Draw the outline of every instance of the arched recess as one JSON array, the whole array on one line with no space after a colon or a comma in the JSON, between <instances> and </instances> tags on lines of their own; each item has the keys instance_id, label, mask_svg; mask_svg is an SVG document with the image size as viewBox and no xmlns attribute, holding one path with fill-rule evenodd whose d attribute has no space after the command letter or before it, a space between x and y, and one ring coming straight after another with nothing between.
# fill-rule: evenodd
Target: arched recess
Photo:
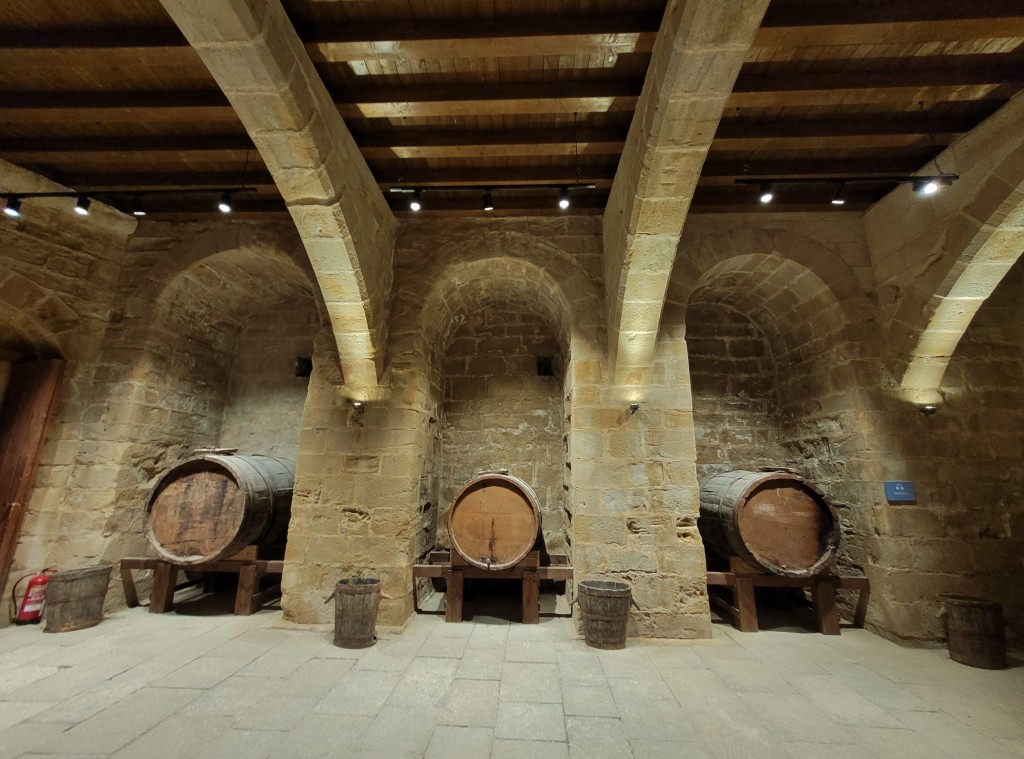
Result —
<instances>
[{"instance_id":1,"label":"arched recess","mask_svg":"<svg viewBox=\"0 0 1024 759\"><path fill-rule=\"evenodd\" d=\"M542 511L544 544L549 551L565 552L567 543L564 406L565 387L571 356L573 318L571 304L556 279L535 264L517 259L483 259L450 265L436 280L424 301L418 319L425 370L438 431L428 466L437 484L437 518L428 528L434 543L447 545L446 514L462 486L480 469L504 469L528 482L537 494Z\"/></svg>"},{"instance_id":2,"label":"arched recess","mask_svg":"<svg viewBox=\"0 0 1024 759\"><path fill-rule=\"evenodd\" d=\"M717 262L692 281L682 278L670 291L662 339L686 337L693 405L698 479L723 471L770 466L793 466L821 486L836 503L848 532L841 562L860 569L867 559L860 535L865 533L861 504L872 445L864 443L860 420L865 402L864 374L859 364L861 353L851 339L850 315L863 309L841 302L821 277L796 260L776 254L744 254Z\"/></svg>"},{"instance_id":3,"label":"arched recess","mask_svg":"<svg viewBox=\"0 0 1024 759\"><path fill-rule=\"evenodd\" d=\"M80 477L95 489L91 499L107 508L97 508L89 519L102 523L102 534L115 536L104 549L112 560L142 548L143 509L150 489L170 467L192 456L196 447L232 447L243 453L271 454L294 461L297 456L302 413L308 378L295 376L296 357L312 355L313 340L322 323L309 276L280 248L255 245L210 253L208 248L194 252L191 260L166 279L154 298L148 294L159 281L150 276L126 307L129 317L107 343L109 401L95 408L96 422L88 431L112 468L109 482L81 472Z\"/></svg>"}]
</instances>

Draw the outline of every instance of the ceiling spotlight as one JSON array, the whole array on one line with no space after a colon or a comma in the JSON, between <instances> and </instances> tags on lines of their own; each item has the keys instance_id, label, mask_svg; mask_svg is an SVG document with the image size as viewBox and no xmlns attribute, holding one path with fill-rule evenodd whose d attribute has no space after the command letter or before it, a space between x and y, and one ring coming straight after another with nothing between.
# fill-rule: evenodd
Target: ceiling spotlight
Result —
<instances>
[{"instance_id":1,"label":"ceiling spotlight","mask_svg":"<svg viewBox=\"0 0 1024 759\"><path fill-rule=\"evenodd\" d=\"M771 203L774 198L774 194L772 190L772 183L762 183L761 186L760 202L763 204Z\"/></svg>"},{"instance_id":2,"label":"ceiling spotlight","mask_svg":"<svg viewBox=\"0 0 1024 759\"><path fill-rule=\"evenodd\" d=\"M146 215L146 211L145 211L140 198L137 194L133 200L131 214L137 217L142 217Z\"/></svg>"},{"instance_id":3,"label":"ceiling spotlight","mask_svg":"<svg viewBox=\"0 0 1024 759\"><path fill-rule=\"evenodd\" d=\"M846 187L845 183L839 184L831 201L831 205L841 206L845 204L846 200Z\"/></svg>"},{"instance_id":4,"label":"ceiling spotlight","mask_svg":"<svg viewBox=\"0 0 1024 759\"><path fill-rule=\"evenodd\" d=\"M937 180L931 179L921 180L913 182L913 188L914 192L920 195L925 196L933 195L938 191L940 186Z\"/></svg>"},{"instance_id":5,"label":"ceiling spotlight","mask_svg":"<svg viewBox=\"0 0 1024 759\"><path fill-rule=\"evenodd\" d=\"M560 194L558 205L560 209L565 210L570 207L570 201L568 188L562 188Z\"/></svg>"},{"instance_id":6,"label":"ceiling spotlight","mask_svg":"<svg viewBox=\"0 0 1024 759\"><path fill-rule=\"evenodd\" d=\"M7 199L4 211L6 215L12 218L16 218L20 217L21 200L16 197L11 197Z\"/></svg>"},{"instance_id":7,"label":"ceiling spotlight","mask_svg":"<svg viewBox=\"0 0 1024 759\"><path fill-rule=\"evenodd\" d=\"M422 196L421 191L417 190L413 192L408 205L410 211L415 212L419 212L422 208Z\"/></svg>"},{"instance_id":8,"label":"ceiling spotlight","mask_svg":"<svg viewBox=\"0 0 1024 759\"><path fill-rule=\"evenodd\" d=\"M494 206L493 201L492 194L490 190L486 190L484 194L483 203L483 209L486 213L494 210Z\"/></svg>"},{"instance_id":9,"label":"ceiling spotlight","mask_svg":"<svg viewBox=\"0 0 1024 759\"><path fill-rule=\"evenodd\" d=\"M221 196L218 204L218 208L221 212L226 214L231 213L233 209L231 204L232 196L231 192L224 191Z\"/></svg>"},{"instance_id":10,"label":"ceiling spotlight","mask_svg":"<svg viewBox=\"0 0 1024 759\"><path fill-rule=\"evenodd\" d=\"M81 216L87 216L89 213L89 209L91 202L87 196L83 195L79 195L74 209L75 213Z\"/></svg>"}]
</instances>

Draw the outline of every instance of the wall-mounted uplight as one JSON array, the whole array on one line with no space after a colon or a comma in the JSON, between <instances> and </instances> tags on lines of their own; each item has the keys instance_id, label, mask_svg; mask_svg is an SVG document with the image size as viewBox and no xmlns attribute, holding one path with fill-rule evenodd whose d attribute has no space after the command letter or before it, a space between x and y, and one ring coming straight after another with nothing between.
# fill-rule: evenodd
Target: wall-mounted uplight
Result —
<instances>
[{"instance_id":1,"label":"wall-mounted uplight","mask_svg":"<svg viewBox=\"0 0 1024 759\"><path fill-rule=\"evenodd\" d=\"M365 409L364 403L360 401L352 401L352 407L353 411L358 415L362 415Z\"/></svg>"},{"instance_id":2,"label":"wall-mounted uplight","mask_svg":"<svg viewBox=\"0 0 1024 759\"><path fill-rule=\"evenodd\" d=\"M21 200L15 196L8 199L4 208L4 214L12 218L18 218L21 214Z\"/></svg>"},{"instance_id":3,"label":"wall-mounted uplight","mask_svg":"<svg viewBox=\"0 0 1024 759\"><path fill-rule=\"evenodd\" d=\"M88 216L91 203L91 199L84 195L78 195L74 209L75 213L81 216Z\"/></svg>"},{"instance_id":4,"label":"wall-mounted uplight","mask_svg":"<svg viewBox=\"0 0 1024 759\"><path fill-rule=\"evenodd\" d=\"M631 415L636 414L640 407L639 403L634 402L630 404L628 408Z\"/></svg>"},{"instance_id":5,"label":"wall-mounted uplight","mask_svg":"<svg viewBox=\"0 0 1024 759\"><path fill-rule=\"evenodd\" d=\"M920 404L917 409L924 415L929 416L934 414L938 409L937 405L931 404Z\"/></svg>"}]
</instances>

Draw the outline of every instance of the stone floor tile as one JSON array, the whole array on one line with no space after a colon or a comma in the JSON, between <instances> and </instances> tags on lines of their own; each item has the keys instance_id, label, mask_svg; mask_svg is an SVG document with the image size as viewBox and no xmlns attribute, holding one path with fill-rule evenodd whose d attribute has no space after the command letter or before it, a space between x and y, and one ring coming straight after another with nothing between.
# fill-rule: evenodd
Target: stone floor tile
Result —
<instances>
[{"instance_id":1,"label":"stone floor tile","mask_svg":"<svg viewBox=\"0 0 1024 759\"><path fill-rule=\"evenodd\" d=\"M494 727L496 723L500 685L498 681L480 680L465 680L457 679L453 684L443 708L441 718L441 724L470 727Z\"/></svg>"},{"instance_id":2,"label":"stone floor tile","mask_svg":"<svg viewBox=\"0 0 1024 759\"><path fill-rule=\"evenodd\" d=\"M924 735L905 729L897 729L873 727L849 727L855 738L855 743L867 753L879 759L942 759L959 755L947 752L944 748ZM984 759L994 759L986 755Z\"/></svg>"},{"instance_id":3,"label":"stone floor tile","mask_svg":"<svg viewBox=\"0 0 1024 759\"><path fill-rule=\"evenodd\" d=\"M507 643L505 651L505 660L511 662L557 663L555 643L551 641L541 641L510 639Z\"/></svg>"},{"instance_id":4,"label":"stone floor tile","mask_svg":"<svg viewBox=\"0 0 1024 759\"><path fill-rule=\"evenodd\" d=\"M211 735L209 741L191 755L190 759L224 759L228 757L243 757L247 759L265 759L270 756L270 750L276 738L271 731L247 729L230 729Z\"/></svg>"},{"instance_id":5,"label":"stone floor tile","mask_svg":"<svg viewBox=\"0 0 1024 759\"><path fill-rule=\"evenodd\" d=\"M590 651L578 652L580 651L571 652L559 651L558 656L559 675L564 685L579 687L607 686L608 682L600 659L596 653Z\"/></svg>"},{"instance_id":6,"label":"stone floor tile","mask_svg":"<svg viewBox=\"0 0 1024 759\"><path fill-rule=\"evenodd\" d=\"M528 736L531 740L550 741L566 741L565 721L561 704L508 702L503 701L498 704L498 712L495 733L495 738L514 739Z\"/></svg>"},{"instance_id":7,"label":"stone floor tile","mask_svg":"<svg viewBox=\"0 0 1024 759\"><path fill-rule=\"evenodd\" d=\"M480 649L493 650L498 649L503 651L508 640L510 625L506 624L484 624L476 623L469 639L467 648L471 650Z\"/></svg>"},{"instance_id":8,"label":"stone floor tile","mask_svg":"<svg viewBox=\"0 0 1024 759\"><path fill-rule=\"evenodd\" d=\"M0 700L0 732L27 719L41 712L59 705L51 702L23 702Z\"/></svg>"},{"instance_id":9,"label":"stone floor tile","mask_svg":"<svg viewBox=\"0 0 1024 759\"><path fill-rule=\"evenodd\" d=\"M539 624L514 624L509 627L509 640L524 640L557 642L573 636L571 621L561 618L542 618Z\"/></svg>"},{"instance_id":10,"label":"stone floor tile","mask_svg":"<svg viewBox=\"0 0 1024 759\"><path fill-rule=\"evenodd\" d=\"M282 696L270 691L260 692L256 705L233 712L234 726L242 730L267 730L286 731L291 729L317 706L317 699L310 697Z\"/></svg>"},{"instance_id":11,"label":"stone floor tile","mask_svg":"<svg viewBox=\"0 0 1024 759\"><path fill-rule=\"evenodd\" d=\"M238 672L249 663L246 659L232 658L212 655L198 658L153 683L156 687L207 689L212 688L234 673Z\"/></svg>"},{"instance_id":12,"label":"stone floor tile","mask_svg":"<svg viewBox=\"0 0 1024 759\"><path fill-rule=\"evenodd\" d=\"M788 759L788 751L774 739L753 715L745 711L740 713L720 714L717 720L702 719L694 722L694 732L698 739L699 744L717 759ZM822 755L827 755L831 746L822 745Z\"/></svg>"},{"instance_id":13,"label":"stone floor tile","mask_svg":"<svg viewBox=\"0 0 1024 759\"><path fill-rule=\"evenodd\" d=\"M314 712L344 715L350 714L375 716L384 705L401 676L399 672L379 671L364 671L352 669L348 672L337 686L329 691L314 708Z\"/></svg>"},{"instance_id":14,"label":"stone floor tile","mask_svg":"<svg viewBox=\"0 0 1024 759\"><path fill-rule=\"evenodd\" d=\"M633 753L626 735L619 720L614 718L582 716L568 716L566 720L566 730L568 737L570 755L571 759L592 759L596 757L611 759L632 759Z\"/></svg>"},{"instance_id":15,"label":"stone floor tile","mask_svg":"<svg viewBox=\"0 0 1024 759\"><path fill-rule=\"evenodd\" d=\"M944 750L954 755L964 757L998 757L1003 752L1000 741L968 726L957 715L944 712L933 712L912 711L896 713L897 718L903 726L939 745ZM1024 758L1024 750L1015 755ZM1024 746L1024 741L1019 742Z\"/></svg>"},{"instance_id":16,"label":"stone floor tile","mask_svg":"<svg viewBox=\"0 0 1024 759\"><path fill-rule=\"evenodd\" d=\"M211 716L205 717L177 715L168 718L126 745L112 755L112 759L178 759L198 753L218 734L233 729L233 719L229 716Z\"/></svg>"},{"instance_id":17,"label":"stone floor tile","mask_svg":"<svg viewBox=\"0 0 1024 759\"><path fill-rule=\"evenodd\" d=\"M26 665L15 667L5 671L5 676L0 682L0 698L11 692L31 685L36 682L58 674L59 670L57 666L47 666Z\"/></svg>"},{"instance_id":18,"label":"stone floor tile","mask_svg":"<svg viewBox=\"0 0 1024 759\"><path fill-rule=\"evenodd\" d=\"M314 658L306 662L295 670L289 677L282 680L278 692L294 695L304 695L321 699L336 686L340 684L351 669L354 663L352 659Z\"/></svg>"},{"instance_id":19,"label":"stone floor tile","mask_svg":"<svg viewBox=\"0 0 1024 759\"><path fill-rule=\"evenodd\" d=\"M898 728L902 725L890 712L873 703L841 681L826 674L818 675L799 675L789 681L805 696L835 721L841 724L877 727Z\"/></svg>"},{"instance_id":20,"label":"stone floor tile","mask_svg":"<svg viewBox=\"0 0 1024 759\"><path fill-rule=\"evenodd\" d=\"M562 690L562 696L563 708L566 715L619 718L619 712L610 689L604 686L592 687L582 687L570 686L563 683Z\"/></svg>"},{"instance_id":21,"label":"stone floor tile","mask_svg":"<svg viewBox=\"0 0 1024 759\"><path fill-rule=\"evenodd\" d=\"M418 657L411 662L388 697L387 704L401 706L438 707L442 706L454 679L458 664L458 660L445 658L430 658Z\"/></svg>"},{"instance_id":22,"label":"stone floor tile","mask_svg":"<svg viewBox=\"0 0 1024 759\"><path fill-rule=\"evenodd\" d=\"M385 648L379 644L372 648L355 662L352 669L386 672L401 672L410 664L416 654L403 650L396 652Z\"/></svg>"},{"instance_id":23,"label":"stone floor tile","mask_svg":"<svg viewBox=\"0 0 1024 759\"><path fill-rule=\"evenodd\" d=\"M69 753L73 752L109 754L123 747L157 725L203 693L197 690L157 688L143 688L132 696L75 725L39 748L42 753Z\"/></svg>"},{"instance_id":24,"label":"stone floor tile","mask_svg":"<svg viewBox=\"0 0 1024 759\"><path fill-rule=\"evenodd\" d=\"M493 742L493 728L485 727L467 727L444 725L440 725L433 731L424 759L477 759L490 756Z\"/></svg>"},{"instance_id":25,"label":"stone floor tile","mask_svg":"<svg viewBox=\"0 0 1024 759\"><path fill-rule=\"evenodd\" d=\"M68 725L60 723L43 723L22 721L5 729L0 731L0 757L17 757L25 753L34 751L40 746L56 738L67 729Z\"/></svg>"},{"instance_id":26,"label":"stone floor tile","mask_svg":"<svg viewBox=\"0 0 1024 759\"><path fill-rule=\"evenodd\" d=\"M561 689L557 664L535 663L505 662L501 681L500 700L505 701L512 701L542 703L561 703Z\"/></svg>"},{"instance_id":27,"label":"stone floor tile","mask_svg":"<svg viewBox=\"0 0 1024 759\"><path fill-rule=\"evenodd\" d=\"M389 757L404 753L418 753L422 755L427 749L440 713L440 709L427 709L384 705L370 727L363 734L359 740L357 748L364 751L377 751L379 757Z\"/></svg>"},{"instance_id":28,"label":"stone floor tile","mask_svg":"<svg viewBox=\"0 0 1024 759\"><path fill-rule=\"evenodd\" d=\"M469 641L469 637L430 637L419 652L419 655L425 657L439 657L455 659L460 659L467 649Z\"/></svg>"},{"instance_id":29,"label":"stone floor tile","mask_svg":"<svg viewBox=\"0 0 1024 759\"><path fill-rule=\"evenodd\" d=\"M504 648L468 648L462 656L455 676L460 679L501 680L504 664Z\"/></svg>"},{"instance_id":30,"label":"stone floor tile","mask_svg":"<svg viewBox=\"0 0 1024 759\"><path fill-rule=\"evenodd\" d=\"M304 759L313 759L317 757L329 757L333 759L350 756L361 738L373 722L376 717L364 715L344 715L311 713L306 715L294 724L290 730L275 733L271 741L270 757L300 757Z\"/></svg>"},{"instance_id":31,"label":"stone floor tile","mask_svg":"<svg viewBox=\"0 0 1024 759\"><path fill-rule=\"evenodd\" d=\"M630 701L616 704L626 733L630 739L640 739L656 741L675 741L688 744L699 740L685 711L677 704L663 701L643 702Z\"/></svg>"},{"instance_id":32,"label":"stone floor tile","mask_svg":"<svg viewBox=\"0 0 1024 759\"><path fill-rule=\"evenodd\" d=\"M657 672L644 670L641 674L631 677L608 677L608 685L617 701L630 700L657 700L675 703L676 700L671 689Z\"/></svg>"},{"instance_id":33,"label":"stone floor tile","mask_svg":"<svg viewBox=\"0 0 1024 759\"><path fill-rule=\"evenodd\" d=\"M745 693L740 695L749 713L755 715L768 731L778 737L783 743L798 742L809 742L821 744L848 744L853 742L853 737L845 727L837 723L818 709L814 704L803 696L795 693L782 694Z\"/></svg>"},{"instance_id":34,"label":"stone floor tile","mask_svg":"<svg viewBox=\"0 0 1024 759\"><path fill-rule=\"evenodd\" d=\"M252 661L239 671L238 675L272 678L282 678L290 676L294 671L318 653L324 646L318 641L312 641L300 631L290 632L289 637L282 639L280 643Z\"/></svg>"},{"instance_id":35,"label":"stone floor tile","mask_svg":"<svg viewBox=\"0 0 1024 759\"><path fill-rule=\"evenodd\" d=\"M874 755L863 746L847 745L828 745L826 754L823 744L817 743L796 742L782 746L787 756L795 759L874 759Z\"/></svg>"},{"instance_id":36,"label":"stone floor tile","mask_svg":"<svg viewBox=\"0 0 1024 759\"><path fill-rule=\"evenodd\" d=\"M671 742L642 739L631 739L630 743L634 759L694 759L713 759L712 755L704 748L696 744L688 743Z\"/></svg>"},{"instance_id":37,"label":"stone floor tile","mask_svg":"<svg viewBox=\"0 0 1024 759\"><path fill-rule=\"evenodd\" d=\"M512 739L495 739L492 750L491 759L569 759L568 745L566 742L552 742L532 740Z\"/></svg>"}]
</instances>

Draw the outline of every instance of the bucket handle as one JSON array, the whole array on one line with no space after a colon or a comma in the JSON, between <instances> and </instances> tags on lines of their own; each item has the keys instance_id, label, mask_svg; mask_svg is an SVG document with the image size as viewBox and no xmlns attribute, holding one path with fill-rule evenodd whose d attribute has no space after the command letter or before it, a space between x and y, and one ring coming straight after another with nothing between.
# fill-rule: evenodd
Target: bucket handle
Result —
<instances>
[{"instance_id":1,"label":"bucket handle","mask_svg":"<svg viewBox=\"0 0 1024 759\"><path fill-rule=\"evenodd\" d=\"M630 599L631 604L637 611L643 611L631 594ZM579 602L579 597L578 595L570 601L569 606L570 608Z\"/></svg>"}]
</instances>

